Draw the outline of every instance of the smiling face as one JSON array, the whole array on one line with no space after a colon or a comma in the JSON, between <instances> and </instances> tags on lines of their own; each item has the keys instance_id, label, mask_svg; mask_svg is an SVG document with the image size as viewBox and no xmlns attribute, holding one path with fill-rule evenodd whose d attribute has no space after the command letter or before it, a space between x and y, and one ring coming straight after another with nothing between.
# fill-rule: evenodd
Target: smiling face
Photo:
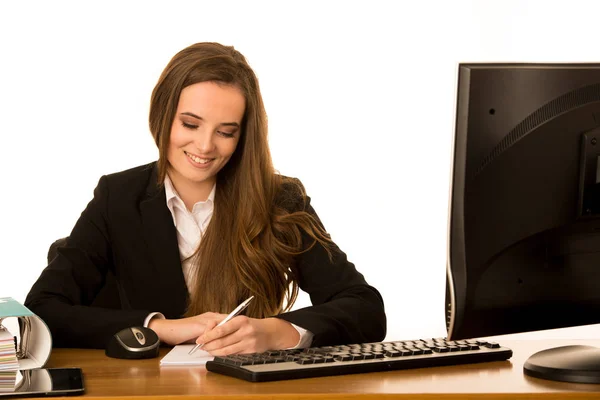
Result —
<instances>
[{"instance_id":1,"label":"smiling face","mask_svg":"<svg viewBox=\"0 0 600 400\"><path fill-rule=\"evenodd\" d=\"M186 193L194 193L195 201L205 200L216 181L216 175L227 163L236 149L241 133L241 127L245 109L245 99L241 91L235 86L212 82L201 82L185 87L181 92L176 113L171 128L167 158L169 163L168 174L175 187L182 196Z\"/></svg>"}]
</instances>

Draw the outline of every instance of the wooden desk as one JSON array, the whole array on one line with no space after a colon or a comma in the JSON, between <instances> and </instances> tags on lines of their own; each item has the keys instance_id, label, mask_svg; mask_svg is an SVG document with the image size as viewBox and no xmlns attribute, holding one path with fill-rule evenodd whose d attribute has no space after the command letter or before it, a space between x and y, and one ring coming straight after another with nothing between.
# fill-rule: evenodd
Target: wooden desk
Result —
<instances>
[{"instance_id":1,"label":"wooden desk","mask_svg":"<svg viewBox=\"0 0 600 400\"><path fill-rule=\"evenodd\" d=\"M83 371L87 391L86 397L104 398L108 397L153 396L156 400L183 396L222 400L244 396L253 399L364 399L392 398L405 399L413 398L424 399L450 398L455 399L501 399L505 398L526 399L538 398L567 399L600 398L600 385L553 382L524 376L521 366L529 356L535 352L550 347L571 344L588 344L600 347L600 341L546 341L525 340L521 341L500 341L503 346L511 348L515 355L508 361L479 364L362 374L260 383L252 383L209 372L203 367L159 367L159 358L147 360L120 360L108 358L99 350L55 349L46 367L80 367ZM167 353L168 349L161 349L161 357Z\"/></svg>"}]
</instances>

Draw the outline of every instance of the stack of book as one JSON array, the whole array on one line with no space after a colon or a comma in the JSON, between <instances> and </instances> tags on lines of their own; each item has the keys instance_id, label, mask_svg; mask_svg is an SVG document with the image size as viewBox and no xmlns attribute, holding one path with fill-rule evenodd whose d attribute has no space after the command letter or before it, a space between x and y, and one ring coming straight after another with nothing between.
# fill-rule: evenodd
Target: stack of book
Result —
<instances>
[{"instance_id":1,"label":"stack of book","mask_svg":"<svg viewBox=\"0 0 600 400\"><path fill-rule=\"evenodd\" d=\"M16 377L19 366L16 353L15 338L9 331L0 325L0 392L10 392L14 390Z\"/></svg>"}]
</instances>

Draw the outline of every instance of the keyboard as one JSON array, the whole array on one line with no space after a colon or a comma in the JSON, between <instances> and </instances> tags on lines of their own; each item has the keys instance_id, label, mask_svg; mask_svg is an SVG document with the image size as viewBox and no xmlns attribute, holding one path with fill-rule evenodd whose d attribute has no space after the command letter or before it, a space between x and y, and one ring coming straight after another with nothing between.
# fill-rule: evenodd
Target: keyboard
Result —
<instances>
[{"instance_id":1,"label":"keyboard","mask_svg":"<svg viewBox=\"0 0 600 400\"><path fill-rule=\"evenodd\" d=\"M206 370L253 382L259 382L384 371L464 364L508 360L512 355L512 350L501 346L497 343L474 339L453 341L441 338L417 340L369 343L284 350L275 350L262 353L245 354L217 357L206 363Z\"/></svg>"}]
</instances>

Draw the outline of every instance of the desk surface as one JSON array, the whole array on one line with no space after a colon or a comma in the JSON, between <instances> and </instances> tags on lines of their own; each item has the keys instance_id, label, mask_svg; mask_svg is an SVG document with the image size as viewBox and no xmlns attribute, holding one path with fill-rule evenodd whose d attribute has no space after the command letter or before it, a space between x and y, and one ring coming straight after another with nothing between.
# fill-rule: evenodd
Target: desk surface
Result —
<instances>
[{"instance_id":1,"label":"desk surface","mask_svg":"<svg viewBox=\"0 0 600 400\"><path fill-rule=\"evenodd\" d=\"M106 357L101 350L55 349L46 367L79 367L83 369L86 388L86 397L104 397L153 396L158 399L189 396L216 399L238 398L243 395L252 398L315 399L342 399L410 398L429 399L445 398L464 399L486 398L490 399L511 398L523 399L540 398L566 399L600 398L600 384L576 384L547 381L526 376L522 373L522 367L526 359L535 352L550 347L571 344L587 344L600 347L600 340L570 341L555 340L541 341L534 340L510 341L506 340L499 343L513 350L513 356L509 361L477 364L338 376L262 383L252 383L210 372L203 367L159 367L159 358L147 360L119 360ZM161 349L161 357L167 353L168 349Z\"/></svg>"}]
</instances>

